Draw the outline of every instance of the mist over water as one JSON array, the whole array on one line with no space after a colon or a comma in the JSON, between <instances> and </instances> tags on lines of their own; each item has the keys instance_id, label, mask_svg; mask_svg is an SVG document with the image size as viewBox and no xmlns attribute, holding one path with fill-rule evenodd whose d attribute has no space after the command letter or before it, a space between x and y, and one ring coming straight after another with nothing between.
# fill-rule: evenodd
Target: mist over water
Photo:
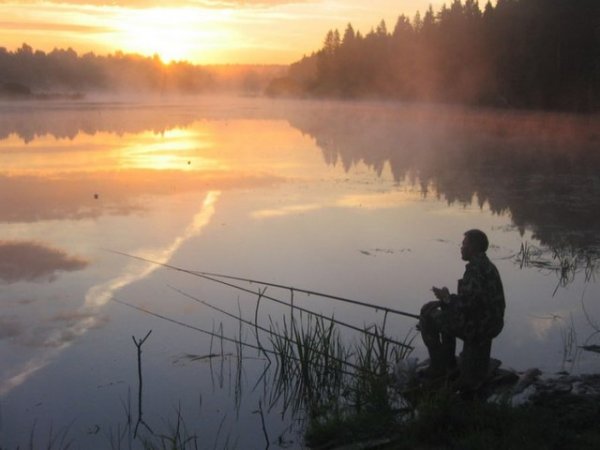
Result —
<instances>
[{"instance_id":1,"label":"mist over water","mask_svg":"<svg viewBox=\"0 0 600 450\"><path fill-rule=\"evenodd\" d=\"M171 286L251 319L255 313L255 297L105 250L115 250L190 269L226 273L312 289L417 313L435 284L455 289L464 267L458 250L465 229L482 228L493 243L488 253L502 274L507 297L506 327L491 352L507 366L522 370L535 366L547 371L597 372L600 362L596 354L581 351L576 345L593 344L600 314L597 276L600 247L600 161L600 118L552 113L541 114L378 102L275 101L215 97L184 101L1 103L0 108L0 352L1 438L10 448L28 441L34 423L42 441L51 425L56 430L67 427L83 448L106 448L108 432L126 419L122 406L136 388L135 348L130 339L154 330L144 347L145 419L159 427L180 403L187 421L211 439L206 448L247 441L261 425L255 412L263 387L252 390L264 363L248 350L243 396L231 387L232 360L215 363L184 356L213 354L216 344L198 333L111 301L112 297L207 330L222 326L225 335L237 336L238 323L177 293ZM300 295L293 300L313 310L363 326L382 320L376 312ZM276 409L268 413L269 432L294 441L289 418ZM409 318L389 318L388 333L402 339L416 324ZM266 303L260 309L260 320L281 318L286 308ZM413 356L426 357L419 340Z\"/></svg>"}]
</instances>

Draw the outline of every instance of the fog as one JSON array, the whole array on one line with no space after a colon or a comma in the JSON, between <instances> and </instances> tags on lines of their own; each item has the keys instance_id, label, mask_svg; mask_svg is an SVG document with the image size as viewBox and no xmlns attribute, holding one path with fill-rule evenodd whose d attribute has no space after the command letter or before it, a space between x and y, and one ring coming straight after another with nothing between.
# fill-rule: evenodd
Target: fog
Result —
<instances>
[{"instance_id":1,"label":"fog","mask_svg":"<svg viewBox=\"0 0 600 450\"><path fill-rule=\"evenodd\" d=\"M599 194L598 116L499 110L442 105L375 101L276 100L232 96L167 97L139 96L123 98L100 97L75 101L7 101L0 105L0 229L3 237L0 254L0 349L4 363L0 383L4 435L9 442L27 442L35 419L39 430L58 429L77 417L73 433L90 448L103 448L102 435L85 434L95 423L108 430L120 423L122 401L135 381L132 336L154 331L143 352L147 373L147 421L164 424L165 406L181 400L184 413L215 434L222 420L227 430L241 439L256 432L256 398L260 393L249 388L238 417L226 390L211 385L210 365L181 358L182 354L203 355L211 352L210 342L184 328L117 303L113 299L203 329L221 325L226 336L235 336L240 325L174 292L170 285L229 310L255 317L255 297L203 283L196 279L105 251L116 250L183 267L265 279L366 301L415 313L429 297L432 283L453 286L463 269L458 250L463 230L474 227L485 229L492 243L489 253L502 274L508 301L506 328L495 343L494 353L505 365L523 369L532 364L550 372L564 367L579 371L597 368L595 355L561 353L566 327L571 325L583 342L594 331L587 318L600 317L596 303L600 224L597 212ZM363 326L378 322L377 314L297 295L294 301L316 311ZM411 331L413 321L389 317L389 331L396 339ZM288 308L261 306L260 320L279 320ZM283 433L289 424L273 409L267 419L269 428ZM251 386L263 361L249 357L246 368ZM415 340L415 358L425 356Z\"/></svg>"},{"instance_id":2,"label":"fog","mask_svg":"<svg viewBox=\"0 0 600 450\"><path fill-rule=\"evenodd\" d=\"M313 139L320 148L324 159L330 165L342 165L347 172L356 164L363 163L380 173L388 163L397 183L407 179L420 185L424 196L431 190L451 203L468 203L476 196L482 206L486 202L495 213L509 212L516 226L523 230L531 228L544 245L586 247L599 242L600 221L593 206L600 193L595 177L600 167L600 156L596 150L600 140L600 117L595 115L571 115L564 113L542 113L459 107L378 102L316 101L277 101L209 96L193 101L172 98L163 102L138 96L133 104L125 101L112 103L92 102L46 104L27 103L3 104L0 139L11 143L15 138L28 145L25 152L33 157L36 153L36 139L52 136L57 144L38 150L46 154L51 151L68 158L68 152L59 142L103 133L119 139L145 132L160 135L171 129L184 129L201 120L226 122L232 120L283 120ZM16 191L30 200L1 210L5 220L31 220L45 211L55 209L60 215L80 198L80 205L70 213L94 216L93 190L102 190L107 196L127 184L131 198L142 192L169 192L169 177L177 175L179 189L198 187L201 182L191 173L180 175L138 167L133 173L96 175L102 164L97 159L93 181L79 169L67 179L44 180L29 174L2 176L5 206ZM224 188L231 176L218 171L211 174L213 186ZM9 157L14 150L23 153L24 149L9 144L2 146L0 158ZM136 209L132 202L114 206L117 210ZM249 183L261 182L255 175L248 179Z\"/></svg>"}]
</instances>

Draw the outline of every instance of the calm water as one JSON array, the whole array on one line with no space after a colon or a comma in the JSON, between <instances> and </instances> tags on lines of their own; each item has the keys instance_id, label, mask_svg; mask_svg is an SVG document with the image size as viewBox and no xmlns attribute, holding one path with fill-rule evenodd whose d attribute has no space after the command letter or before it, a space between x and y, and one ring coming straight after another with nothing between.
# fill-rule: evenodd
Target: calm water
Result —
<instances>
[{"instance_id":1,"label":"calm water","mask_svg":"<svg viewBox=\"0 0 600 450\"><path fill-rule=\"evenodd\" d=\"M126 439L115 445L131 410L135 420L137 408L137 361L132 335L138 338L153 330L143 347L145 420L158 432L168 431L180 407L187 426L201 437L201 448L265 448L258 405L267 386L256 385L263 363L254 351L245 350L242 374L237 374L234 357L194 359L221 351L220 344L198 332L118 303L115 299L206 330L221 330L225 336L240 337L239 323L184 296L177 289L238 315L254 319L255 297L188 275L110 252L119 251L194 270L220 272L302 287L418 313L421 304L431 299L431 285L454 287L464 268L458 253L463 231L477 227L487 232L492 245L488 253L502 274L508 303L506 327L492 350L505 366L521 370L536 366L545 371L591 372L600 370L600 355L577 348L586 344L599 344L600 314L598 273L600 250L600 121L596 118L466 110L367 103L276 102L254 99L203 99L193 103L155 102L56 104L5 103L0 106L0 444L7 447L47 444L50 433L75 441L74 448L130 448ZM362 326L382 321L376 312L299 294L294 301L309 308ZM278 407L263 412L272 446L300 446L292 421ZM415 327L414 320L398 317L388 319L388 332L400 340ZM280 319L285 312L275 304L262 303L259 320ZM419 340L413 356L426 357ZM241 338L252 341L251 330L243 328ZM287 300L289 292L268 291Z\"/></svg>"}]
</instances>

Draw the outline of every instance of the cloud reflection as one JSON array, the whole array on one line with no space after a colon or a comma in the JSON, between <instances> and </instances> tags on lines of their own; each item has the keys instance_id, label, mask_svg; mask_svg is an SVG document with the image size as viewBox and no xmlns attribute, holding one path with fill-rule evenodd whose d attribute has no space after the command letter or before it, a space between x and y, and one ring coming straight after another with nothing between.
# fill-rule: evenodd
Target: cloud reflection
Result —
<instances>
[{"instance_id":1,"label":"cloud reflection","mask_svg":"<svg viewBox=\"0 0 600 450\"><path fill-rule=\"evenodd\" d=\"M69 255L63 251L38 242L22 241L0 241L0 280L5 283L13 283L21 281L46 281L51 282L55 280L58 272L81 270L89 264L86 260Z\"/></svg>"},{"instance_id":2,"label":"cloud reflection","mask_svg":"<svg viewBox=\"0 0 600 450\"><path fill-rule=\"evenodd\" d=\"M0 396L3 396L26 381L29 377L43 367L49 362L50 358L45 358L42 360L34 360L27 362L21 370L16 374L10 377L3 381L0 385Z\"/></svg>"},{"instance_id":3,"label":"cloud reflection","mask_svg":"<svg viewBox=\"0 0 600 450\"><path fill-rule=\"evenodd\" d=\"M94 308L98 308L104 306L111 299L115 292L132 283L140 280L146 277L159 268L159 265L151 263L136 261L132 261L126 272L105 283L92 287L86 296L85 306ZM192 222L181 235L176 238L170 245L162 249L153 249L137 252L137 256L161 263L167 263L185 241L198 233L202 228L208 224L215 210L214 206L219 196L219 192L209 192L204 201L203 206L199 213L193 218Z\"/></svg>"},{"instance_id":4,"label":"cloud reflection","mask_svg":"<svg viewBox=\"0 0 600 450\"><path fill-rule=\"evenodd\" d=\"M23 331L23 326L19 320L14 317L4 316L0 316L0 340L8 338L12 338L20 335Z\"/></svg>"},{"instance_id":5,"label":"cloud reflection","mask_svg":"<svg viewBox=\"0 0 600 450\"><path fill-rule=\"evenodd\" d=\"M558 310L560 311L549 312L542 316L531 316L529 319L529 327L535 338L541 341L546 340L549 334L555 331L555 329L559 329L565 326L566 324L564 317L569 317L570 312L567 310Z\"/></svg>"},{"instance_id":6,"label":"cloud reflection","mask_svg":"<svg viewBox=\"0 0 600 450\"><path fill-rule=\"evenodd\" d=\"M321 201L317 203L287 205L274 209L265 209L256 211L251 214L254 219L265 219L300 214L326 208L355 208L378 209L397 208L399 205L411 203L423 196L419 192L401 191L388 192L348 195L339 198L323 199L324 194L320 193Z\"/></svg>"},{"instance_id":7,"label":"cloud reflection","mask_svg":"<svg viewBox=\"0 0 600 450\"><path fill-rule=\"evenodd\" d=\"M43 330L36 335L20 338L20 343L31 346L41 347L46 349L45 353L31 360L0 383L0 396L4 395L23 383L33 374L56 358L61 351L90 330L104 325L108 320L107 316L101 313L102 308L108 303L116 292L124 287L147 277L161 266L154 264L137 261L132 261L121 274L106 282L92 287L87 291L84 304L78 310L60 313L54 316L50 321L61 324L59 328L55 328L49 334L45 334ZM167 263L186 240L198 234L210 221L215 211L215 205L220 193L212 190L206 196L201 208L187 228L168 245L160 249L152 249L136 252L137 255L161 262ZM10 318L0 319L0 339L5 332L6 337L16 336L23 331L17 322Z\"/></svg>"},{"instance_id":8,"label":"cloud reflection","mask_svg":"<svg viewBox=\"0 0 600 450\"><path fill-rule=\"evenodd\" d=\"M361 207L371 209L379 209L396 208L400 205L411 203L421 198L421 194L417 192L401 191L395 191L393 192L388 192L348 195L343 197L337 202L337 206L351 208Z\"/></svg>"},{"instance_id":9,"label":"cloud reflection","mask_svg":"<svg viewBox=\"0 0 600 450\"><path fill-rule=\"evenodd\" d=\"M252 214L252 218L261 219L275 217L280 217L290 215L303 213L317 210L323 207L321 204L303 204L299 205L292 205L284 206L278 209L266 209L257 211Z\"/></svg>"}]
</instances>

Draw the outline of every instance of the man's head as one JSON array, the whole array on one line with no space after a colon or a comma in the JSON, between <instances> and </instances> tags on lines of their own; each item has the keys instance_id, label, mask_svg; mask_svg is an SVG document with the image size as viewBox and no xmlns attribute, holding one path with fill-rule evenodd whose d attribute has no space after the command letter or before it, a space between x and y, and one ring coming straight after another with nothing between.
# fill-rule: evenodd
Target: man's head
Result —
<instances>
[{"instance_id":1,"label":"man's head","mask_svg":"<svg viewBox=\"0 0 600 450\"><path fill-rule=\"evenodd\" d=\"M486 234L480 230L476 229L472 229L465 232L464 237L461 248L461 255L462 259L466 261L470 261L473 257L479 254L484 253L487 251L489 243Z\"/></svg>"}]
</instances>

